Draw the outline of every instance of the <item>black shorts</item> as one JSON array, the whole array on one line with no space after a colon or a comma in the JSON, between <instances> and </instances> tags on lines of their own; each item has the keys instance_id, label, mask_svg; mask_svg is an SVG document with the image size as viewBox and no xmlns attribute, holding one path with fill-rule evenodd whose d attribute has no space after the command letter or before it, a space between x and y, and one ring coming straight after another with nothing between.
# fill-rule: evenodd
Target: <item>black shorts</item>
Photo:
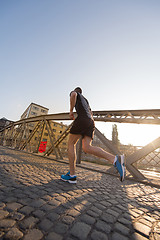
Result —
<instances>
[{"instance_id":1,"label":"black shorts","mask_svg":"<svg viewBox=\"0 0 160 240\"><path fill-rule=\"evenodd\" d=\"M71 126L70 132L71 134L75 134L82 135L82 137L87 136L92 138L93 140L93 136L95 128L94 120L90 118L77 117L74 122L72 128Z\"/></svg>"}]
</instances>

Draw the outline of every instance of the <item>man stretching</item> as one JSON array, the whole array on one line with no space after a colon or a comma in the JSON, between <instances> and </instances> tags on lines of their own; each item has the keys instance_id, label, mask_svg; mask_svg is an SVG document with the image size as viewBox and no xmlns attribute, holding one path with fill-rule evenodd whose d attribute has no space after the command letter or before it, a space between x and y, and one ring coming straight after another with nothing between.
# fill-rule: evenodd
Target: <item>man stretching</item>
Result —
<instances>
[{"instance_id":1,"label":"man stretching","mask_svg":"<svg viewBox=\"0 0 160 240\"><path fill-rule=\"evenodd\" d=\"M91 154L104 159L108 161L114 165L117 169L120 175L120 180L123 181L124 179L125 171L124 160L124 156L122 155L118 155L116 156L109 153L103 150L102 148L94 146L91 145L95 128L95 126L91 110L88 101L82 94L82 89L78 87L77 86L70 94L70 118L74 121L70 131L68 143L68 151L69 165L70 171L65 175L61 175L61 179L70 183L76 183L77 181L75 173L76 165L76 144L79 138L82 136L82 147L84 152L90 154ZM77 114L77 118L74 120L74 117L73 111L74 107L75 107Z\"/></svg>"}]
</instances>

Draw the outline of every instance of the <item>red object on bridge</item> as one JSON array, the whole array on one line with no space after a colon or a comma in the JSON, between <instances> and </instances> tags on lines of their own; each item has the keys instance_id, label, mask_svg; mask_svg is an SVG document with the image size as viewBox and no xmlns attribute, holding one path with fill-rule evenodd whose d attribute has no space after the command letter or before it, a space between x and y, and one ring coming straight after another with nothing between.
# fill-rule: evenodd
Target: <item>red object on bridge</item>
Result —
<instances>
[{"instance_id":1,"label":"red object on bridge","mask_svg":"<svg viewBox=\"0 0 160 240\"><path fill-rule=\"evenodd\" d=\"M47 144L47 141L42 141L40 144L38 152L39 150L40 153L45 152Z\"/></svg>"}]
</instances>

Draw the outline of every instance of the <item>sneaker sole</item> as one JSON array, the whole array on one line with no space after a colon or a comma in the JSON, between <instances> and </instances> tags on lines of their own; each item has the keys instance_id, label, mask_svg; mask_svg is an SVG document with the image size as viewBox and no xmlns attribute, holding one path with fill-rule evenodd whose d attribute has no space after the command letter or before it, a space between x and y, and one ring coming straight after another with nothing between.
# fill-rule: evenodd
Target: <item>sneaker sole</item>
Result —
<instances>
[{"instance_id":1,"label":"sneaker sole","mask_svg":"<svg viewBox=\"0 0 160 240\"><path fill-rule=\"evenodd\" d=\"M68 180L69 183L73 184L77 183L77 180L71 181L73 180Z\"/></svg>"},{"instance_id":2,"label":"sneaker sole","mask_svg":"<svg viewBox=\"0 0 160 240\"><path fill-rule=\"evenodd\" d=\"M62 178L61 179L61 180L72 184L73 182L73 184L77 183L77 180L72 181L74 180L66 180Z\"/></svg>"},{"instance_id":3,"label":"sneaker sole","mask_svg":"<svg viewBox=\"0 0 160 240\"><path fill-rule=\"evenodd\" d=\"M125 176L125 172L124 161L124 155L121 155L121 165L123 173L123 177L122 175L120 180L123 181Z\"/></svg>"}]
</instances>

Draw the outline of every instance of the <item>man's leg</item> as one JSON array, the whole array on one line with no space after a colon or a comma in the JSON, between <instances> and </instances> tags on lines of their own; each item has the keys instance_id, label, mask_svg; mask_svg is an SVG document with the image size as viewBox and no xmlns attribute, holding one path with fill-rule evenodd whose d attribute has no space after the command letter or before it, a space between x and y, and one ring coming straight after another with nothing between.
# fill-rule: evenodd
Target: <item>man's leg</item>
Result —
<instances>
[{"instance_id":1,"label":"man's leg","mask_svg":"<svg viewBox=\"0 0 160 240\"><path fill-rule=\"evenodd\" d=\"M76 144L81 135L71 134L69 135L68 146L68 150L69 166L70 170L67 174L63 175L61 175L61 179L64 181L71 183L75 183L77 182L75 173L76 163Z\"/></svg>"},{"instance_id":2,"label":"man's leg","mask_svg":"<svg viewBox=\"0 0 160 240\"><path fill-rule=\"evenodd\" d=\"M82 147L84 151L85 152L89 154L91 154L101 158L105 159L111 163L113 164L115 159L115 155L112 155L112 154L105 151L102 148L94 146L91 145L92 141L92 139L90 137L86 136L82 139Z\"/></svg>"},{"instance_id":3,"label":"man's leg","mask_svg":"<svg viewBox=\"0 0 160 240\"><path fill-rule=\"evenodd\" d=\"M123 181L124 179L125 174L124 157L123 155L119 156L116 156L109 153L105 151L101 148L94 146L91 145L92 141L91 137L85 136L82 141L82 147L84 151L85 152L96 156L101 158L105 159L114 165L117 169L120 175L120 180Z\"/></svg>"},{"instance_id":4,"label":"man's leg","mask_svg":"<svg viewBox=\"0 0 160 240\"><path fill-rule=\"evenodd\" d=\"M82 135L70 134L69 133L68 148L68 153L69 163L70 171L70 175L75 175L76 161L76 144L78 140L81 136Z\"/></svg>"}]
</instances>

